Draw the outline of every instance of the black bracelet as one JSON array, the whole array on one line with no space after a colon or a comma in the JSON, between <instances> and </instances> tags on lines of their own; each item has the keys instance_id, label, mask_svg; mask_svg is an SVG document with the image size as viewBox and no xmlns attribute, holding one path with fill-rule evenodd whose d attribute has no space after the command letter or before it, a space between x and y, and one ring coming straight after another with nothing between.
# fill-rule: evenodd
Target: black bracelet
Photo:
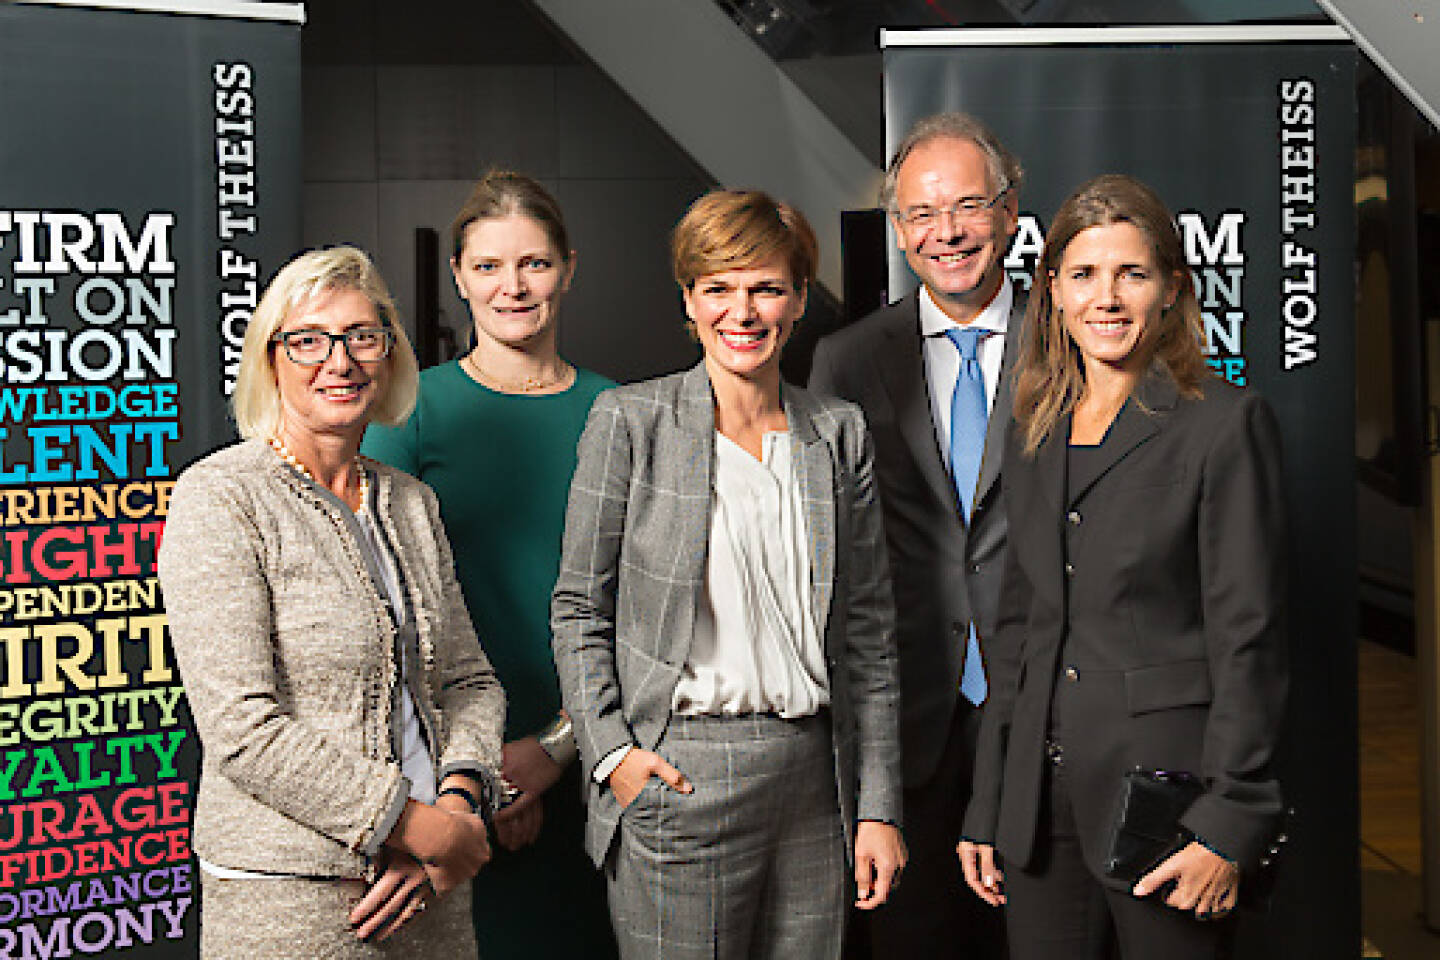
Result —
<instances>
[{"instance_id":1,"label":"black bracelet","mask_svg":"<svg viewBox=\"0 0 1440 960\"><path fill-rule=\"evenodd\" d=\"M451 785L439 791L437 798L448 795L457 795L461 797L468 803L472 814L480 814L485 810L480 800L469 789L458 785Z\"/></svg>"}]
</instances>

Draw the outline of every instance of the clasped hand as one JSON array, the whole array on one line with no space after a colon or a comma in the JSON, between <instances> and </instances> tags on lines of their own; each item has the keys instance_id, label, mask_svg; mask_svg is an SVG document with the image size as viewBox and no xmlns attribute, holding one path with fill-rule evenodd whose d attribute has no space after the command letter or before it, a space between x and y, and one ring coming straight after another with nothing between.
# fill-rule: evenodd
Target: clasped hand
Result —
<instances>
[{"instance_id":1,"label":"clasped hand","mask_svg":"<svg viewBox=\"0 0 1440 960\"><path fill-rule=\"evenodd\" d=\"M429 903L474 876L491 857L486 828L481 818L473 814L464 798L443 796L432 806L410 800L387 841L382 861L383 871L350 913L349 920L359 939L383 941L428 907Z\"/></svg>"},{"instance_id":2,"label":"clasped hand","mask_svg":"<svg viewBox=\"0 0 1440 960\"><path fill-rule=\"evenodd\" d=\"M543 795L560 777L562 770L543 749L535 737L531 736L506 743L502 749L501 776L520 790L520 794L513 802L495 814L494 821L497 842L507 850L518 850L535 842L543 826Z\"/></svg>"},{"instance_id":3,"label":"clasped hand","mask_svg":"<svg viewBox=\"0 0 1440 960\"><path fill-rule=\"evenodd\" d=\"M446 796L438 798L434 807L410 800L387 841L387 846L410 855L420 863L436 893L442 895L474 876L489 860L491 855L486 828L482 819L469 811L468 806L462 798Z\"/></svg>"}]
</instances>

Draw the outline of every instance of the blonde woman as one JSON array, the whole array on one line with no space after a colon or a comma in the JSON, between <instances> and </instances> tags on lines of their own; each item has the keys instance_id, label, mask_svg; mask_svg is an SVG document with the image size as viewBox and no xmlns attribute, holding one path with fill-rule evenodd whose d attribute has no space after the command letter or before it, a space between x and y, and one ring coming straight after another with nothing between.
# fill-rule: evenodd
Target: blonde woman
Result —
<instances>
[{"instance_id":1,"label":"blonde woman","mask_svg":"<svg viewBox=\"0 0 1440 960\"><path fill-rule=\"evenodd\" d=\"M284 267L269 285L247 331L233 405L242 441L192 464L177 482L158 563L174 648L204 751L192 839L202 867L202 955L209 960L257 958L476 956L469 914L468 881L490 858L483 813L499 761L504 696L469 623L432 493L407 475L357 456L367 423L402 421L414 403L416 364L384 284L365 254L349 247L305 253Z\"/></svg>"}]
</instances>

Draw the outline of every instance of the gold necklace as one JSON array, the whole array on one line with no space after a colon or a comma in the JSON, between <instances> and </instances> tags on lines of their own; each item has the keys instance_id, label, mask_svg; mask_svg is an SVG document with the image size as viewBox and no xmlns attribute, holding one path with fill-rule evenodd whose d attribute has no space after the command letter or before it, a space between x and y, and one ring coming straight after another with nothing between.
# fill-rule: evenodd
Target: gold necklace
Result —
<instances>
[{"instance_id":1,"label":"gold necklace","mask_svg":"<svg viewBox=\"0 0 1440 960\"><path fill-rule=\"evenodd\" d=\"M560 360L559 372L548 379L537 377L527 377L518 384L508 383L485 372L478 364L472 350L462 357L461 362L483 385L504 393L531 393L548 389L564 381L571 373L573 369L567 361Z\"/></svg>"},{"instance_id":2,"label":"gold necklace","mask_svg":"<svg viewBox=\"0 0 1440 960\"><path fill-rule=\"evenodd\" d=\"M323 487L308 468L295 456L278 436L271 436L268 443L282 461L316 485ZM369 498L369 475L360 458L355 456L353 463L359 475L359 507L355 508L356 513L366 508Z\"/></svg>"}]
</instances>

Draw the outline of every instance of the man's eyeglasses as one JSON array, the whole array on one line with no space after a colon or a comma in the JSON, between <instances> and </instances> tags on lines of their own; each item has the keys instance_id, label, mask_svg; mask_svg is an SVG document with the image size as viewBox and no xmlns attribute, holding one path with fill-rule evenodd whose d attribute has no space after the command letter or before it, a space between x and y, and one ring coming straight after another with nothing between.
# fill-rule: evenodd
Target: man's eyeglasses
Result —
<instances>
[{"instance_id":1,"label":"man's eyeglasses","mask_svg":"<svg viewBox=\"0 0 1440 960\"><path fill-rule=\"evenodd\" d=\"M914 206L898 214L900 221L908 228L923 229L935 226L943 215L947 214L955 221L975 222L984 218L1010 189L1008 185L991 198L977 196L961 197L948 207Z\"/></svg>"},{"instance_id":2,"label":"man's eyeglasses","mask_svg":"<svg viewBox=\"0 0 1440 960\"><path fill-rule=\"evenodd\" d=\"M338 334L316 329L302 329L277 333L272 340L283 345L289 359L294 363L305 366L317 366L326 362L333 352L335 343L341 343L351 359L358 363L376 362L385 358L393 347L394 337L392 331L384 327L360 327Z\"/></svg>"}]
</instances>

